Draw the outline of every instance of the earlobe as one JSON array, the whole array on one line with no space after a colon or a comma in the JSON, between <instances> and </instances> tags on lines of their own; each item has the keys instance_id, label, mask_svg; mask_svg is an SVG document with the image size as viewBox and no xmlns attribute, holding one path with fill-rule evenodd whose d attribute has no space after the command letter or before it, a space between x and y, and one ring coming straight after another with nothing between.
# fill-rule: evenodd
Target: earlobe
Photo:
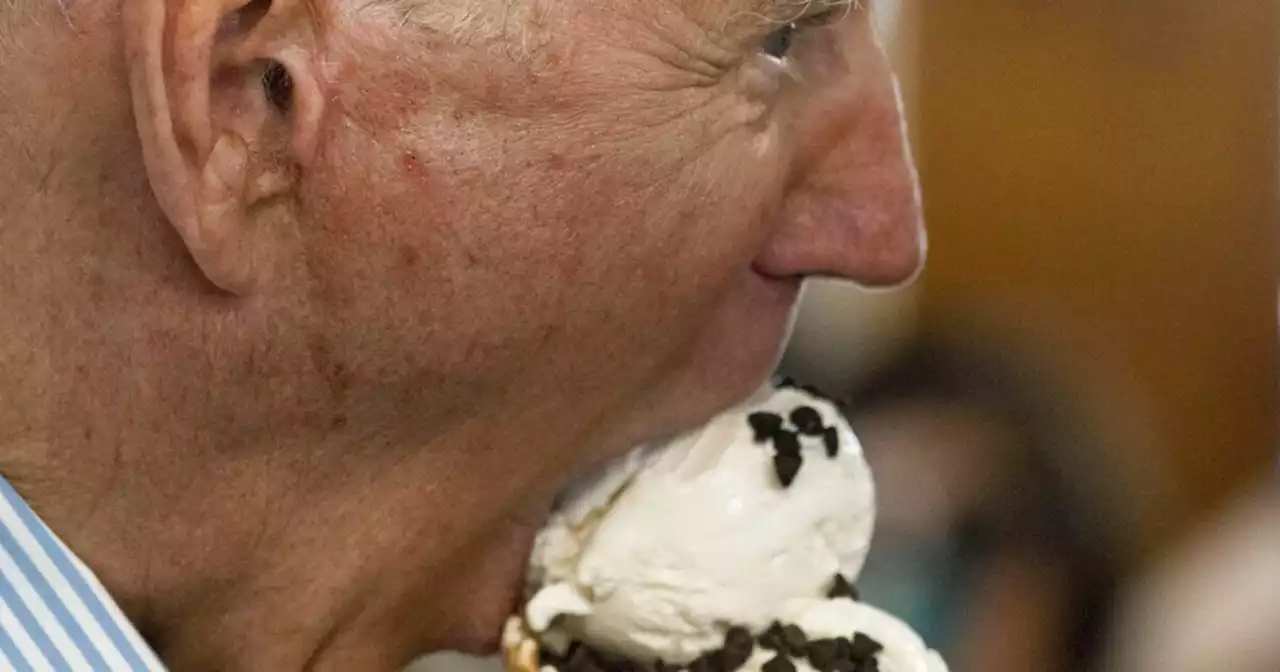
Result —
<instances>
[{"instance_id":1,"label":"earlobe","mask_svg":"<svg viewBox=\"0 0 1280 672\"><path fill-rule=\"evenodd\" d=\"M126 54L134 111L144 161L156 200L205 276L220 289L239 295L253 293L262 280L271 237L250 221L253 204L291 189L300 163L306 164L313 150L323 103L311 66L311 27L304 12L294 11L299 0L176 0L124 0ZM267 63L276 63L287 69L297 102L284 114L267 101L261 77Z\"/></svg>"}]
</instances>

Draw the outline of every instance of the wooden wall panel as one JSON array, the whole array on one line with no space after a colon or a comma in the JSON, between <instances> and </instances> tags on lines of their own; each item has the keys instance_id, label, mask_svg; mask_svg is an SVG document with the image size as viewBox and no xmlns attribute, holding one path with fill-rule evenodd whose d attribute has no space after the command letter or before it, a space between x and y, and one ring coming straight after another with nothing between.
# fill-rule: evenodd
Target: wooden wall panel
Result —
<instances>
[{"instance_id":1,"label":"wooden wall panel","mask_svg":"<svg viewBox=\"0 0 1280 672\"><path fill-rule=\"evenodd\" d=\"M1148 439L1119 447L1166 471L1175 499L1160 517L1172 531L1271 463L1276 450L1276 289L1273 275L1277 239L1276 45L1280 30L1271 0L1133 0L914 0L911 104L933 247L923 292L927 323L987 310L1053 334L1053 348L1091 379L1102 405L1147 421Z\"/></svg>"}]
</instances>

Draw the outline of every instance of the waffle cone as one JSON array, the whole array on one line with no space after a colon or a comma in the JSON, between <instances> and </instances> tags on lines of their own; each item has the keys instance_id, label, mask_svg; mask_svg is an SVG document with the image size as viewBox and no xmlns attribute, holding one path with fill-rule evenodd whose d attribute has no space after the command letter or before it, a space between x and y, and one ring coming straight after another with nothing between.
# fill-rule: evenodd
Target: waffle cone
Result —
<instances>
[{"instance_id":1,"label":"waffle cone","mask_svg":"<svg viewBox=\"0 0 1280 672\"><path fill-rule=\"evenodd\" d=\"M540 672L540 646L527 627L523 618L517 615L513 615L508 620L503 631L502 646L504 663L506 672Z\"/></svg>"}]
</instances>

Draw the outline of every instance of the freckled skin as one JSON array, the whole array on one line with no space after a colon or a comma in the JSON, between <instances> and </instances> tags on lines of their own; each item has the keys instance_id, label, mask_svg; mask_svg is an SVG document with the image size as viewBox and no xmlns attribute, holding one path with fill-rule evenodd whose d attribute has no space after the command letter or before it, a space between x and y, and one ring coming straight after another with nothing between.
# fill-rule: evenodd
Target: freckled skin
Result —
<instances>
[{"instance_id":1,"label":"freckled skin","mask_svg":"<svg viewBox=\"0 0 1280 672\"><path fill-rule=\"evenodd\" d=\"M309 14L282 0L244 35L214 30L229 8L212 0L121 0L80 5L80 33L33 33L0 69L1 82L46 92L22 121L53 155L76 156L73 175L50 180L32 166L0 158L0 222L0 311L10 327L0 339L0 391L13 401L0 411L0 469L89 564L175 669L394 669L425 649L491 647L518 594L524 558L553 494L573 472L707 419L751 391L772 371L802 276L827 275L886 285L908 278L920 262L920 212L889 70L864 12L796 36L789 79L756 51L766 30L742 24L723 36L712 29L725 7L709 2L548 2L529 58L513 60L492 44L453 44L422 26L324 1ZM270 106L255 68L270 58L286 63L296 96L288 113ZM201 71L200 34L248 57ZM201 150L200 130L238 136L246 152ZM184 228L184 198L201 205L207 229ZM153 150L175 128L185 134L174 155ZM187 18L149 24L143 19L157 7ZM160 87L168 107L147 108L147 87ZM185 66L147 71L151 53ZM27 156L5 135L0 157ZM201 248L206 229L228 244ZM66 86L37 88L56 73ZM225 189L209 175L249 186ZM92 65L70 68L72 54Z\"/></svg>"}]
</instances>

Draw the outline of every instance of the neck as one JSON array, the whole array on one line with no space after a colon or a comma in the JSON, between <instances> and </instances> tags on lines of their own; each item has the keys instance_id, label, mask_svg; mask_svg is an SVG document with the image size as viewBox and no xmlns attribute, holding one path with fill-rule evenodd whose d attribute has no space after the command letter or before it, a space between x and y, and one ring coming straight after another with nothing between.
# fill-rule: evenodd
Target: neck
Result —
<instances>
[{"instance_id":1,"label":"neck","mask_svg":"<svg viewBox=\"0 0 1280 672\"><path fill-rule=\"evenodd\" d=\"M426 448L398 440L404 437L298 435L296 442L243 446L232 454L202 443L199 433L118 432L59 436L59 448L23 443L25 460L9 460L16 446L0 446L0 467L55 532L94 569L134 623L174 670L334 669L396 670L422 652L438 649L474 649L489 646L515 602L523 563L543 512L517 493L538 492L538 474L508 475L511 487L500 492L484 486L486 475L510 470L494 462L499 452L475 449L518 439L461 427ZM519 519L508 516L512 511L533 511ZM62 454L80 456L74 461L55 459Z\"/></svg>"},{"instance_id":2,"label":"neck","mask_svg":"<svg viewBox=\"0 0 1280 672\"><path fill-rule=\"evenodd\" d=\"M291 343L267 354L238 343L230 327L215 344L204 328L186 332L170 326L192 319L184 315L133 314L131 306L155 304L159 299L106 299L111 310L96 311L66 291L60 320L50 320L36 302L0 300L15 325L33 325L24 342L0 340L0 469L51 527L95 572L172 670L396 669L424 650L489 647L511 609L547 490L566 469L553 458L512 468L509 446L529 444L523 428L542 425L545 409L511 410L476 402L471 408L495 408L490 415L428 414L424 409L449 409L448 396L398 397L395 403L368 407L352 402L365 392L360 381L332 387L332 369L314 350ZM539 437L559 445L580 445L582 437L566 433ZM512 521L511 514L531 510L534 518ZM493 488L492 475L501 473L503 488ZM527 454L556 455L530 446Z\"/></svg>"}]
</instances>

